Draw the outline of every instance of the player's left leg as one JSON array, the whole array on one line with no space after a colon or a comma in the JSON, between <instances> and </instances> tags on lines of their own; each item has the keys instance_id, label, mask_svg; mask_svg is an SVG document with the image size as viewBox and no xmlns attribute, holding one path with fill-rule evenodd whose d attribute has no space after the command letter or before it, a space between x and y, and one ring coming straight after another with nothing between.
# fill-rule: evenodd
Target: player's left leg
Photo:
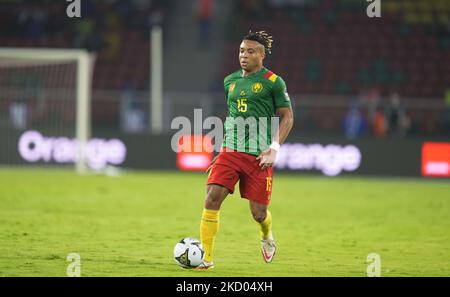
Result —
<instances>
[{"instance_id":1,"label":"player's left leg","mask_svg":"<svg viewBox=\"0 0 450 297\"><path fill-rule=\"evenodd\" d=\"M260 228L261 238L261 248L263 259L268 263L272 261L276 251L276 247L274 239L272 233L272 219L270 211L268 209L268 205L259 203L251 200L249 202L252 215L254 219L258 224Z\"/></svg>"},{"instance_id":2,"label":"player's left leg","mask_svg":"<svg viewBox=\"0 0 450 297\"><path fill-rule=\"evenodd\" d=\"M260 228L261 238L262 239L267 240L271 234L272 224L272 219L270 211L268 209L268 205L258 203L250 200L249 202L252 215L254 219L258 224Z\"/></svg>"},{"instance_id":3,"label":"player's left leg","mask_svg":"<svg viewBox=\"0 0 450 297\"><path fill-rule=\"evenodd\" d=\"M263 257L266 262L271 262L275 253L276 249L275 243L272 234L272 219L271 214L268 210L268 207L271 201L271 197L273 180L273 171L272 167L261 170L259 163L255 156L242 153L239 164L242 169L240 176L240 181L239 185L241 197L250 200L250 209L253 217L259 225L261 234L261 248Z\"/></svg>"}]
</instances>

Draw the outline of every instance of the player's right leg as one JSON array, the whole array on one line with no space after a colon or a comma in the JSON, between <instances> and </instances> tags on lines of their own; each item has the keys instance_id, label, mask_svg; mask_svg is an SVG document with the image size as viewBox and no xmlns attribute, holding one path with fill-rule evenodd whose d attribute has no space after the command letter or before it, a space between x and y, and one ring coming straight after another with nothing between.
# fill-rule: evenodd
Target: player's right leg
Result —
<instances>
[{"instance_id":1,"label":"player's right leg","mask_svg":"<svg viewBox=\"0 0 450 297\"><path fill-rule=\"evenodd\" d=\"M217 233L219 229L219 220L220 208L222 203L228 194L229 190L223 186L214 184L207 185L207 193L206 197L200 225L200 234L201 242L205 252L204 261L195 269L209 269L214 267L213 256L214 247L214 243Z\"/></svg>"},{"instance_id":2,"label":"player's right leg","mask_svg":"<svg viewBox=\"0 0 450 297\"><path fill-rule=\"evenodd\" d=\"M214 243L219 227L219 215L221 204L229 193L233 194L235 185L239 178L239 173L233 162L232 155L226 152L220 152L209 173L207 181L207 192L200 227L200 236L201 242L205 251L204 261L197 269L206 269L214 267L213 261Z\"/></svg>"}]
</instances>

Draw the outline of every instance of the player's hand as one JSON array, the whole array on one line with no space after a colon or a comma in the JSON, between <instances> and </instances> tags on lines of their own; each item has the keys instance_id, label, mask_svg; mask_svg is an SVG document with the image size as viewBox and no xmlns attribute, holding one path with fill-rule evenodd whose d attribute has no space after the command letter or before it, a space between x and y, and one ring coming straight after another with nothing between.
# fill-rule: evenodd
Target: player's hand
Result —
<instances>
[{"instance_id":1,"label":"player's hand","mask_svg":"<svg viewBox=\"0 0 450 297\"><path fill-rule=\"evenodd\" d=\"M209 173L211 170L213 165L218 157L218 155L216 155L212 160L209 166L206 171L206 173L210 174Z\"/></svg>"},{"instance_id":2,"label":"player's hand","mask_svg":"<svg viewBox=\"0 0 450 297\"><path fill-rule=\"evenodd\" d=\"M261 167L261 170L264 170L270 167L272 167L276 160L277 155L277 151L273 149L269 148L263 152L255 159L260 160L259 166Z\"/></svg>"}]
</instances>

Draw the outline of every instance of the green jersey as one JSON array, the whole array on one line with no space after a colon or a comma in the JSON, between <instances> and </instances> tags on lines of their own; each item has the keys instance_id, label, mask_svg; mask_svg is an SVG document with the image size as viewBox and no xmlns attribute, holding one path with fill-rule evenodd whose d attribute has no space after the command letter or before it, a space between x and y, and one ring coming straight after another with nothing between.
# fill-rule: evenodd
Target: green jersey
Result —
<instances>
[{"instance_id":1,"label":"green jersey","mask_svg":"<svg viewBox=\"0 0 450 297\"><path fill-rule=\"evenodd\" d=\"M242 70L237 71L224 78L224 87L227 98L228 108L228 116L225 122L225 134L223 146L238 151L247 153L258 156L261 152L269 147L272 141L272 129L278 121L275 115L277 108L291 106L290 100L287 91L286 85L283 79L264 67L261 70L246 77L242 77Z\"/></svg>"}]
</instances>

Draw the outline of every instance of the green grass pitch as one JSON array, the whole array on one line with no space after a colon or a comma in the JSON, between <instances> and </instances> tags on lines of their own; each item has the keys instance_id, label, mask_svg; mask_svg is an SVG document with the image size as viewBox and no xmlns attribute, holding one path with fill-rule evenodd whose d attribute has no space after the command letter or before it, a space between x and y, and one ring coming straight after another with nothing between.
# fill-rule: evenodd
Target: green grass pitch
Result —
<instances>
[{"instance_id":1,"label":"green grass pitch","mask_svg":"<svg viewBox=\"0 0 450 297\"><path fill-rule=\"evenodd\" d=\"M216 268L211 271L195 271L182 269L175 264L171 254L177 241L187 236L199 237L199 224L204 199L206 174L166 172L130 172L118 177L96 176L78 176L72 171L44 169L18 169L2 168L0 172L0 276L66 276L67 254L75 252L81 255L81 276L366 276L368 253L378 253L381 258L381 276L450 276L450 182L442 180L354 178L350 177L332 178L275 174L272 199L273 231L278 247L273 263L265 264L260 253L259 234L257 226L251 217L247 200L239 198L238 192L228 197L223 204L215 256Z\"/></svg>"}]
</instances>

